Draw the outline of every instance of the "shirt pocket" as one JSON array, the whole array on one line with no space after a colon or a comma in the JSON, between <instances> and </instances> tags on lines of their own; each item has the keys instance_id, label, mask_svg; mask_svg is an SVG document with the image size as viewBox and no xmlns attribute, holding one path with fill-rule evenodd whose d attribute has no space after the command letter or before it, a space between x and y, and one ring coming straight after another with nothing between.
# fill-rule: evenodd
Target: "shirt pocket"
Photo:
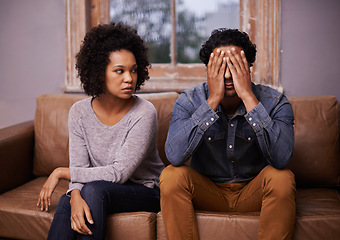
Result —
<instances>
[{"instance_id":1,"label":"shirt pocket","mask_svg":"<svg viewBox=\"0 0 340 240\"><path fill-rule=\"evenodd\" d=\"M250 128L246 128L240 129L241 130L237 131L236 136L237 137L239 141L247 143L251 143L256 140L256 135L254 131L249 127Z\"/></svg>"},{"instance_id":2,"label":"shirt pocket","mask_svg":"<svg viewBox=\"0 0 340 240\"><path fill-rule=\"evenodd\" d=\"M239 130L236 135L235 142L235 157L240 168L239 170L239 174L246 178L253 177L253 171L255 168L257 172L259 164L260 166L262 161L261 158L262 154L261 153L255 132L250 128L245 127L245 128Z\"/></svg>"},{"instance_id":3,"label":"shirt pocket","mask_svg":"<svg viewBox=\"0 0 340 240\"><path fill-rule=\"evenodd\" d=\"M210 129L205 133L203 137L203 141L197 153L201 155L199 157L206 156L206 159L209 159L209 164L213 164L211 165L217 164L217 166L221 166L224 161L225 163L226 155L226 151L224 151L226 148L225 131L220 131L220 130L216 128L217 129Z\"/></svg>"},{"instance_id":4,"label":"shirt pocket","mask_svg":"<svg viewBox=\"0 0 340 240\"><path fill-rule=\"evenodd\" d=\"M224 139L225 135L225 131L221 131L218 129L210 129L212 130L208 130L204 135L204 139L207 143L214 142Z\"/></svg>"}]
</instances>

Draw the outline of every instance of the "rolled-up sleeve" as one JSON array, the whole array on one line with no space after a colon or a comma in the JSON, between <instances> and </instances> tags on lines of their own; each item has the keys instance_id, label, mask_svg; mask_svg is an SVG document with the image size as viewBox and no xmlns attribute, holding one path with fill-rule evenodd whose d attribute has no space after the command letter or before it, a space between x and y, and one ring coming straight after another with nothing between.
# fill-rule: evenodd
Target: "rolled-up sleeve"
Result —
<instances>
[{"instance_id":1,"label":"rolled-up sleeve","mask_svg":"<svg viewBox=\"0 0 340 240\"><path fill-rule=\"evenodd\" d=\"M256 134L259 145L264 156L268 163L274 167L280 169L285 167L290 160L293 152L294 144L294 130L293 126L294 122L294 117L292 107L287 98L282 95L274 109L269 114L261 102L253 109L245 115L245 119L250 125Z\"/></svg>"},{"instance_id":2,"label":"rolled-up sleeve","mask_svg":"<svg viewBox=\"0 0 340 240\"><path fill-rule=\"evenodd\" d=\"M191 156L199 144L203 135L209 128L219 117L208 104L205 100L200 106L196 107L188 99L187 94L182 93L176 102L173 110L172 119L170 123L167 140L165 146L165 150L168 160L175 166L183 165Z\"/></svg>"}]
</instances>

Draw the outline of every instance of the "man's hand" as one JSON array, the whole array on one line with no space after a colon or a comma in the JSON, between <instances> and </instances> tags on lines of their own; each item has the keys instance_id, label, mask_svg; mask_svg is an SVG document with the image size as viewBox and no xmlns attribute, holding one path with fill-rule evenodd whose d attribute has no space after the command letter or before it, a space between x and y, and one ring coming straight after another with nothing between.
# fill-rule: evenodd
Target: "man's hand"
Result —
<instances>
[{"instance_id":1,"label":"man's hand","mask_svg":"<svg viewBox=\"0 0 340 240\"><path fill-rule=\"evenodd\" d=\"M85 222L85 218L86 216L86 220L91 224L94 224L90 210L87 204L81 196L79 190L76 189L71 192L71 198L70 202L71 206L71 228L75 231L81 234L88 235L92 235L91 231L87 226Z\"/></svg>"},{"instance_id":2,"label":"man's hand","mask_svg":"<svg viewBox=\"0 0 340 240\"><path fill-rule=\"evenodd\" d=\"M242 50L238 54L235 49L236 48L232 48L232 50L227 50L227 63L229 68L232 75L234 87L237 94L239 98L243 101L248 113L252 109L258 105L258 101L253 92L251 88L251 84L250 69L249 63L247 61L244 51Z\"/></svg>"},{"instance_id":3,"label":"man's hand","mask_svg":"<svg viewBox=\"0 0 340 240\"><path fill-rule=\"evenodd\" d=\"M211 53L209 61L207 67L207 78L210 95L207 101L208 105L215 111L223 98L225 93L224 75L227 61L225 57L225 53L219 49L214 53Z\"/></svg>"}]
</instances>

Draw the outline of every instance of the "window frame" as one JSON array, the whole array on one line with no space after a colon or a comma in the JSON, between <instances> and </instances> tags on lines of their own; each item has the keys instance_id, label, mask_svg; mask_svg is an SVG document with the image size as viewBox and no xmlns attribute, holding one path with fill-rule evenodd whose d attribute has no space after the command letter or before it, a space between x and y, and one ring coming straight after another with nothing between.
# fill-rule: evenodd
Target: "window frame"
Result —
<instances>
[{"instance_id":1,"label":"window frame","mask_svg":"<svg viewBox=\"0 0 340 240\"><path fill-rule=\"evenodd\" d=\"M252 40L257 46L257 58L252 69L252 82L268 85L282 92L283 90L279 79L280 69L281 29L281 0L240 0L240 30L247 32ZM105 23L109 23L109 0L65 0L66 14L66 76L65 83L63 87L64 92L83 92L80 82L75 69L75 57L80 47L81 42L87 30L96 25ZM172 19L171 64L152 64L150 71L150 78L139 92L151 92L174 91L180 92L193 86L206 81L206 68L204 64L181 64L177 63L176 50L176 37L175 0L170 0L172 5L171 12Z\"/></svg>"}]
</instances>

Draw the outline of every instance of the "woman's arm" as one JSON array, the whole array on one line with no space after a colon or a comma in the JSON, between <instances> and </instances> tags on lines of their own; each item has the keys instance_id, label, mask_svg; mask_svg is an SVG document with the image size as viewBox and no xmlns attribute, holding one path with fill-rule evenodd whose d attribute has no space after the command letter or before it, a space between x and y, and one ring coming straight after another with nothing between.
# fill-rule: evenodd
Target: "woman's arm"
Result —
<instances>
[{"instance_id":1,"label":"woman's arm","mask_svg":"<svg viewBox=\"0 0 340 240\"><path fill-rule=\"evenodd\" d=\"M44 184L40 192L38 199L37 206L41 208L41 211L48 211L48 208L51 204L51 198L52 194L54 191L60 180L61 179L65 179L70 180L70 172L69 168L61 167L59 167L54 170L50 175Z\"/></svg>"},{"instance_id":2,"label":"woman's arm","mask_svg":"<svg viewBox=\"0 0 340 240\"><path fill-rule=\"evenodd\" d=\"M71 208L71 228L75 231L81 234L88 235L92 235L92 234L91 230L87 227L84 216L90 224L94 224L90 209L87 204L81 196L80 191L81 190L76 189L71 192L71 198L70 202Z\"/></svg>"},{"instance_id":3,"label":"woman's arm","mask_svg":"<svg viewBox=\"0 0 340 240\"><path fill-rule=\"evenodd\" d=\"M82 104L79 102L73 105L70 110L69 115L68 123L69 135L69 168L75 167L79 167L86 168L90 167L90 162L89 157L88 150L86 146L87 144L85 140L83 128L81 122L83 115ZM70 195L71 191L76 189L81 190L84 184L77 182L72 181L72 176L70 179L69 188L66 195ZM70 171L71 177L72 175Z\"/></svg>"}]
</instances>

